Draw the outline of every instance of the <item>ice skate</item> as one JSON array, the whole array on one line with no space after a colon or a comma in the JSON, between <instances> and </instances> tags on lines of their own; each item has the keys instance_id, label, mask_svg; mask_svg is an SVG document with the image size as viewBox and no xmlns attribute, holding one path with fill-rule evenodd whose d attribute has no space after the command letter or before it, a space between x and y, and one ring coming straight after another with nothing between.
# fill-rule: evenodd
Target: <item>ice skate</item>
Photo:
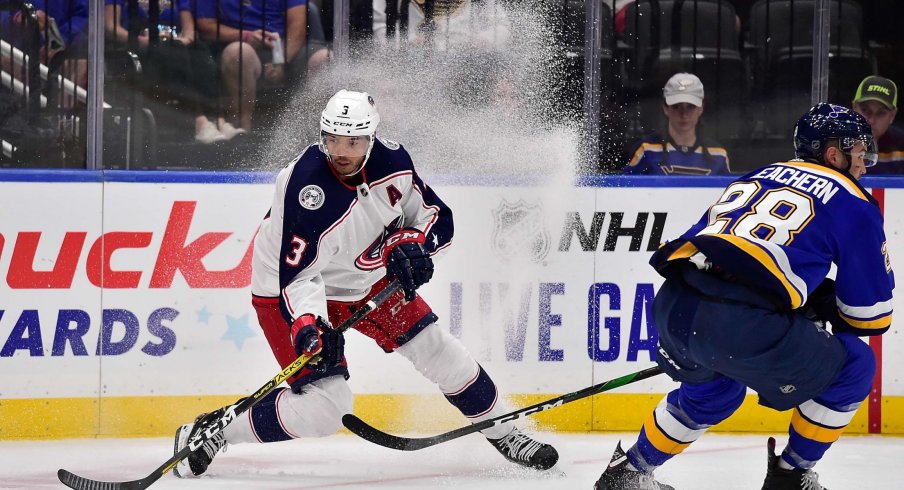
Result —
<instances>
[{"instance_id":1,"label":"ice skate","mask_svg":"<svg viewBox=\"0 0 904 490\"><path fill-rule=\"evenodd\" d=\"M526 467L542 470L548 470L555 465L559 457L555 448L550 445L537 441L515 428L510 434L500 439L487 439L507 460Z\"/></svg>"},{"instance_id":2,"label":"ice skate","mask_svg":"<svg viewBox=\"0 0 904 490\"><path fill-rule=\"evenodd\" d=\"M657 482L652 475L628 468L628 459L619 442L609 464L595 485L594 490L674 490L674 487Z\"/></svg>"},{"instance_id":3,"label":"ice skate","mask_svg":"<svg viewBox=\"0 0 904 490\"><path fill-rule=\"evenodd\" d=\"M224 431L220 431L215 435L206 441L196 450L177 464L173 469L174 475L180 478L195 478L204 474L215 455L226 446ZM199 415L193 423L183 425L176 431L174 449L174 455L187 445L189 440L206 427L224 414L224 407L212 412Z\"/></svg>"},{"instance_id":4,"label":"ice skate","mask_svg":"<svg viewBox=\"0 0 904 490\"><path fill-rule=\"evenodd\" d=\"M767 474L763 485L762 490L828 490L818 482L818 474L811 470L803 470L797 469L789 470L779 467L780 456L775 455L774 451L776 442L774 438L770 437L767 443Z\"/></svg>"}]
</instances>

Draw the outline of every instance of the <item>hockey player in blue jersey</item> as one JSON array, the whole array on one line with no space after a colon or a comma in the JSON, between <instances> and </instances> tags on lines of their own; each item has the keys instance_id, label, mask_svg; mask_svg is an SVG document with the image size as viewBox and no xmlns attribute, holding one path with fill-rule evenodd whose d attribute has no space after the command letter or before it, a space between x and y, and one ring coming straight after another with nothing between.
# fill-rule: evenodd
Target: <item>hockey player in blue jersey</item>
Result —
<instances>
[{"instance_id":1,"label":"hockey player in blue jersey","mask_svg":"<svg viewBox=\"0 0 904 490\"><path fill-rule=\"evenodd\" d=\"M698 222L676 240L664 244L650 262L665 279L654 300L653 317L659 336L658 365L681 385L665 397L642 426L636 443L625 452L619 443L608 467L596 483L596 490L673 489L653 480L653 471L699 438L708 428L727 418L743 403L747 386L757 392L760 404L781 411L793 409L787 445L779 457L774 454L775 439L768 438L768 465L763 490L823 490L812 469L842 432L870 391L877 361L862 336L881 335L890 328L894 279L887 253L882 217L877 203L857 181L877 159L869 125L859 114L839 106L820 103L798 120L793 137L797 159L760 168L731 183ZM837 268L835 281L826 278L833 263Z\"/></svg>"},{"instance_id":2,"label":"hockey player in blue jersey","mask_svg":"<svg viewBox=\"0 0 904 490\"><path fill-rule=\"evenodd\" d=\"M310 146L277 175L275 197L255 239L252 261L252 306L277 361L285 368L300 355L319 355L319 362L309 365L288 380L289 387L277 388L174 468L177 477L195 477L204 473L218 451L228 443L269 443L305 437L324 437L341 429L341 416L352 411L353 396L347 384L349 373L345 360L343 336L331 330L395 280L402 288L353 328L374 340L386 353L396 352L407 358L421 374L437 385L448 401L474 423L505 414L495 383L458 340L437 324L437 317L416 290L433 276L433 256L449 246L453 235L452 212L416 172L408 152L401 145L375 136L380 119L373 98L366 93L341 90L331 98L321 116L321 142ZM554 447L535 440L509 422L482 431L493 446L508 460L527 467L549 469L559 458ZM175 452L181 450L196 433L224 414L222 408L181 427L176 433Z\"/></svg>"}]
</instances>

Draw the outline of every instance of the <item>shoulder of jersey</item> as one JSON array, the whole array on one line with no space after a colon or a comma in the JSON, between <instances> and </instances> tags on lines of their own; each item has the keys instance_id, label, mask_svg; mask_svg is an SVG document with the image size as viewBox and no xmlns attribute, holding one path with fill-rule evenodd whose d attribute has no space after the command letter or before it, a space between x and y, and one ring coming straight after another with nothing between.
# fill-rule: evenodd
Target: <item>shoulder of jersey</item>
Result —
<instances>
[{"instance_id":1,"label":"shoulder of jersey","mask_svg":"<svg viewBox=\"0 0 904 490\"><path fill-rule=\"evenodd\" d=\"M286 166L280 173L288 172L289 176L287 178L294 182L324 182L332 175L327 166L326 161L326 157L321 151L318 144L312 144L290 162Z\"/></svg>"},{"instance_id":2,"label":"shoulder of jersey","mask_svg":"<svg viewBox=\"0 0 904 490\"><path fill-rule=\"evenodd\" d=\"M396 142L382 137L378 137L371 152L370 158L366 164L367 175L369 180L375 180L394 173L413 170L413 163L411 158L406 149L400 144Z\"/></svg>"},{"instance_id":3,"label":"shoulder of jersey","mask_svg":"<svg viewBox=\"0 0 904 490\"><path fill-rule=\"evenodd\" d=\"M292 169L286 185L286 202L287 208L294 208L306 215L305 219L317 221L324 220L329 221L336 218L347 210L355 196L354 192L349 192L336 178L330 170L318 145L310 145L288 168Z\"/></svg>"},{"instance_id":4,"label":"shoulder of jersey","mask_svg":"<svg viewBox=\"0 0 904 490\"><path fill-rule=\"evenodd\" d=\"M788 160L790 161L777 162L752 171L741 178L741 180L756 178L766 180L770 180L765 171L770 168L779 167L791 168L796 170L805 172L816 177L827 179L844 192L841 194L858 201L869 203L876 204L874 199L862 186L859 182L848 175L821 165L801 160Z\"/></svg>"}]
</instances>

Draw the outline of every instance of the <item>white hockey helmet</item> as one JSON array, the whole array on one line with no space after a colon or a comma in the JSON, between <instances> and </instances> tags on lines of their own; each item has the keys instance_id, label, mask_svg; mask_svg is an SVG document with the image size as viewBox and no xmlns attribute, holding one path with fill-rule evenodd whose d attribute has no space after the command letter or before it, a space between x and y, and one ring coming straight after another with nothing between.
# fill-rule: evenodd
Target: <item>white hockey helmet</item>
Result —
<instances>
[{"instance_id":1,"label":"white hockey helmet","mask_svg":"<svg viewBox=\"0 0 904 490\"><path fill-rule=\"evenodd\" d=\"M345 176L347 177L356 174L362 170L368 159L374 145L376 129L380 121L374 100L368 93L341 90L331 97L321 115L321 126L320 149L332 162L333 158L328 149L327 140L327 135L350 137L366 138L366 147L364 147L363 160L358 168Z\"/></svg>"},{"instance_id":2,"label":"white hockey helmet","mask_svg":"<svg viewBox=\"0 0 904 490\"><path fill-rule=\"evenodd\" d=\"M372 139L380 121L380 117L375 105L374 99L367 92L357 92L341 90L331 97L321 115L320 129L326 133L343 136L366 136Z\"/></svg>"}]
</instances>

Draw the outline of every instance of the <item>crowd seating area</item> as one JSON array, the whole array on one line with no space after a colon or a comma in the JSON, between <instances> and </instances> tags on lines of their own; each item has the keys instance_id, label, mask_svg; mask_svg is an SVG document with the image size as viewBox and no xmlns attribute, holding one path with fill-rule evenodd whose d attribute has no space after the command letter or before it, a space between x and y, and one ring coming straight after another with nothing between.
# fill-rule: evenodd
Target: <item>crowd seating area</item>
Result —
<instances>
[{"instance_id":1,"label":"crowd seating area","mask_svg":"<svg viewBox=\"0 0 904 490\"><path fill-rule=\"evenodd\" d=\"M349 17L350 49L334 50L334 0L106 0L104 16L103 162L105 168L236 169L244 156L266 144L286 100L299 92L340 57L365 56L374 45L400 50L425 49L434 57L457 57L454 43L432 51L433 45L447 40L456 16L470 15L469 26L496 22L499 17L485 17L484 3L496 11L510 7L529 8L549 28L553 57L544 88L560 110L549 119L581 121L585 116L587 0L351 0ZM819 0L604 0L596 5L600 20L593 52L598 53L600 84L593 88L599 99L600 159L583 168L596 173L621 172L631 142L663 127L662 86L676 72L696 73L706 88L702 133L727 147L735 172L788 156L792 122L810 106L814 44L814 9ZM0 43L3 67L0 89L0 168L85 168L89 127L86 108L87 66L93 61L88 51L88 0L0 0ZM904 36L897 31L895 19L904 18L904 7L893 1L829 0L828 101L849 106L859 81L873 73L904 83ZM320 108L311 106L307 118L315 121Z\"/></svg>"}]
</instances>

